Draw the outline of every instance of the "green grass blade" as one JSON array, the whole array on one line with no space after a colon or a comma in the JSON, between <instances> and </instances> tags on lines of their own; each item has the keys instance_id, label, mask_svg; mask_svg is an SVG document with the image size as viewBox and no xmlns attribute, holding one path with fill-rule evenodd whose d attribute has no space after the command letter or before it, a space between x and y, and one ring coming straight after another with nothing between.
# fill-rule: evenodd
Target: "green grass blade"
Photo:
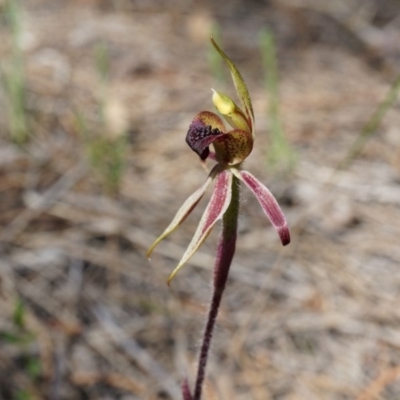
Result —
<instances>
[{"instance_id":1,"label":"green grass blade","mask_svg":"<svg viewBox=\"0 0 400 400\"><path fill-rule=\"evenodd\" d=\"M223 64L223 60L218 53L214 51L213 47L208 46L208 52L207 56L213 79L214 83L219 84L226 84L226 76L224 70ZM211 34L219 44L222 42L220 29L219 24L215 23L212 28Z\"/></svg>"},{"instance_id":2,"label":"green grass blade","mask_svg":"<svg viewBox=\"0 0 400 400\"><path fill-rule=\"evenodd\" d=\"M10 28L12 43L12 53L9 67L2 70L2 78L8 100L8 115L10 136L13 141L19 144L23 144L28 140L29 134L26 113L26 107L25 78L23 64L23 56L20 44L21 28L21 14L19 0L8 0L5 5L5 12Z\"/></svg>"},{"instance_id":3,"label":"green grass blade","mask_svg":"<svg viewBox=\"0 0 400 400\"><path fill-rule=\"evenodd\" d=\"M274 38L272 33L269 29L265 29L261 32L260 39L260 44L265 74L265 85L269 100L268 116L269 120L270 150L267 153L267 160L269 165L274 166L282 166L290 168L294 166L296 157L294 152L287 142L280 116L279 104L280 104L278 79L278 68Z\"/></svg>"},{"instance_id":4,"label":"green grass blade","mask_svg":"<svg viewBox=\"0 0 400 400\"><path fill-rule=\"evenodd\" d=\"M376 134L377 129L387 112L395 103L398 97L400 89L400 73L394 81L384 99L378 106L367 122L361 130L342 161L339 164L337 168L340 169L346 168L361 152L369 138Z\"/></svg>"}]
</instances>

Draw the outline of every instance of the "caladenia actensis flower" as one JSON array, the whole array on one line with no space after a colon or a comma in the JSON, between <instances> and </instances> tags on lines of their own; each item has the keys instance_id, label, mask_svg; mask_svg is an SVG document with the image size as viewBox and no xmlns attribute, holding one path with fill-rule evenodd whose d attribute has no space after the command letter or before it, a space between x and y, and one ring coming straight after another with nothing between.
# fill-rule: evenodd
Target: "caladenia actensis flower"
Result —
<instances>
[{"instance_id":1,"label":"caladenia actensis flower","mask_svg":"<svg viewBox=\"0 0 400 400\"><path fill-rule=\"evenodd\" d=\"M254 140L254 115L251 101L247 87L238 69L211 37L212 44L228 65L241 104L241 108L228 96L213 90L212 100L217 110L233 129L227 130L221 118L213 112L203 111L196 115L187 132L186 141L192 150L197 153L202 161L210 158L217 161L204 184L187 199L164 232L157 238L148 251L148 258L158 243L175 230L188 216L203 196L211 182L215 181L213 193L194 235L186 251L168 279L168 285L175 275L197 250L207 237L218 220L222 220L222 231L217 251L216 261L214 269L213 294L201 349L196 381L193 393L191 392L187 380L183 382L182 391L184 400L200 400L205 373L205 369L213 331L220 303L227 279L229 270L235 249L239 208L239 197L240 183L242 182L253 192L265 213L276 230L284 246L290 243L290 234L284 215L272 193L250 173L242 169L242 163L252 151ZM214 152L210 152L210 145L214 147Z\"/></svg>"}]
</instances>

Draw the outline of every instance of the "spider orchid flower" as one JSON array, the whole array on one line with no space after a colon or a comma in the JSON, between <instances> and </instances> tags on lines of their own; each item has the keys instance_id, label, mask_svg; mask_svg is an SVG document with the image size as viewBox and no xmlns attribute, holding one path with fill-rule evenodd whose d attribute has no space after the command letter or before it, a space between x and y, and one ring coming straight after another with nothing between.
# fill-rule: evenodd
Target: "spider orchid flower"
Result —
<instances>
[{"instance_id":1,"label":"spider orchid flower","mask_svg":"<svg viewBox=\"0 0 400 400\"><path fill-rule=\"evenodd\" d=\"M190 196L178 211L170 224L165 230L155 241L149 249L147 253L148 258L157 244L171 233L184 221L199 202L203 196L211 182L215 182L213 193L194 235L186 251L177 266L171 274L168 280L168 284L182 267L198 249L205 240L218 220L223 218L231 203L234 186L242 182L253 192L265 213L276 230L284 247L290 242L290 235L286 220L282 211L272 193L258 180L250 173L241 169L242 163L252 151L254 139L254 115L251 101L247 87L240 73L234 64L211 37L212 44L228 65L240 102L241 108L228 96L213 90L212 100L217 110L231 127L231 130L227 130L221 118L213 112L203 111L196 115L189 127L186 138L186 142L193 151L197 153L203 162L209 157L217 162L203 185ZM210 152L209 145L213 145L214 153ZM236 232L232 242L236 240Z\"/></svg>"}]
</instances>

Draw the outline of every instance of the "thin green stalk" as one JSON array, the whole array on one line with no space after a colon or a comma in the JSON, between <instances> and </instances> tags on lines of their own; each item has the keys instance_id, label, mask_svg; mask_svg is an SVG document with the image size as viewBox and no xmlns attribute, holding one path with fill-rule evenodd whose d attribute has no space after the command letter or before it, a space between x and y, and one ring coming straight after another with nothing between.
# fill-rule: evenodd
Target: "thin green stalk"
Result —
<instances>
[{"instance_id":1,"label":"thin green stalk","mask_svg":"<svg viewBox=\"0 0 400 400\"><path fill-rule=\"evenodd\" d=\"M93 132L86 126L86 122L84 117L81 113L77 112L77 121L79 130L82 134L90 163L91 167L102 183L107 194L112 195L117 194L123 173L128 145L128 140L126 132L106 132L107 126L108 95L110 80L110 57L105 42L100 42L95 46L94 55L99 82L98 83L98 101L99 105L98 124L100 132Z\"/></svg>"},{"instance_id":2,"label":"thin green stalk","mask_svg":"<svg viewBox=\"0 0 400 400\"><path fill-rule=\"evenodd\" d=\"M99 78L99 88L100 92L99 96L100 108L100 120L103 125L105 122L105 113L107 98L107 90L109 83L110 60L108 50L106 44L102 41L95 46L95 53L96 67Z\"/></svg>"},{"instance_id":3,"label":"thin green stalk","mask_svg":"<svg viewBox=\"0 0 400 400\"><path fill-rule=\"evenodd\" d=\"M214 83L224 84L226 79L223 66L223 61L217 52L216 52L211 47L208 53L208 62L210 66L213 79ZM217 42L221 42L221 36L219 24L215 23L212 28L212 35Z\"/></svg>"},{"instance_id":4,"label":"thin green stalk","mask_svg":"<svg viewBox=\"0 0 400 400\"><path fill-rule=\"evenodd\" d=\"M400 89L400 73L394 81L384 100L379 104L375 111L362 129L350 148L344 158L340 163L337 168L342 169L348 166L354 158L355 158L359 155L368 139L375 134L379 125L389 109L393 106L397 99Z\"/></svg>"},{"instance_id":5,"label":"thin green stalk","mask_svg":"<svg viewBox=\"0 0 400 400\"><path fill-rule=\"evenodd\" d=\"M278 81L279 83L276 51L273 34L269 29L265 29L261 32L260 41L260 45L262 54L265 73L265 85L269 98L269 107L268 111L270 142L271 146L267 154L268 163L274 166L279 164L284 165L290 168L294 166L295 160L295 154L287 142L285 137L284 130L281 120L279 106L280 103Z\"/></svg>"},{"instance_id":6,"label":"thin green stalk","mask_svg":"<svg viewBox=\"0 0 400 400\"><path fill-rule=\"evenodd\" d=\"M21 30L21 17L20 8L18 0L8 0L6 3L6 14L8 17L11 31L12 41L12 52L10 66L6 70L2 71L2 76L8 98L10 133L12 140L19 144L23 144L28 138L28 129L25 111L25 79L23 65L23 56L20 44Z\"/></svg>"}]
</instances>

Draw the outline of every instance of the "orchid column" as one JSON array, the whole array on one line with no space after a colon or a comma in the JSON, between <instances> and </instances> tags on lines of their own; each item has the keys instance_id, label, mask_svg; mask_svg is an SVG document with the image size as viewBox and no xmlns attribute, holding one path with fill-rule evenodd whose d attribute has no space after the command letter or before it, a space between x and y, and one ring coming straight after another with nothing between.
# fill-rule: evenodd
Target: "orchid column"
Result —
<instances>
[{"instance_id":1,"label":"orchid column","mask_svg":"<svg viewBox=\"0 0 400 400\"><path fill-rule=\"evenodd\" d=\"M254 115L251 101L247 87L238 69L211 37L211 43L228 65L241 105L241 109L226 95L213 90L212 100L217 110L233 129L227 131L220 117L214 113L202 110L193 120L186 135L186 141L192 150L204 161L209 157L217 162L203 185L187 199L167 228L148 250L148 258L158 243L175 230L186 218L202 198L208 186L215 180L213 193L194 235L181 260L168 279L168 285L175 275L197 250L207 237L218 220L222 220L222 230L214 270L213 293L199 360L198 373L193 396L185 379L182 389L184 400L200 400L205 373L206 364L213 331L220 303L235 250L239 209L239 197L240 183L242 182L253 192L265 213L277 231L283 245L290 244L290 235L286 220L276 200L270 191L249 172L242 170L242 163L252 151L254 140ZM210 152L209 145L214 147L214 152Z\"/></svg>"}]
</instances>

